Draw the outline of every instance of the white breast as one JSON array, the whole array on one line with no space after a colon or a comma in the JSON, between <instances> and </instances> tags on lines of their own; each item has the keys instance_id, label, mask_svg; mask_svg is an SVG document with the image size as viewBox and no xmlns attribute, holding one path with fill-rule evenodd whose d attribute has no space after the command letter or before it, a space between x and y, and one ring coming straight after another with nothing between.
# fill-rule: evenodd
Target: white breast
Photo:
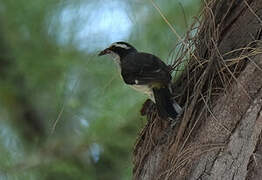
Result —
<instances>
[{"instance_id":1,"label":"white breast","mask_svg":"<svg viewBox=\"0 0 262 180\"><path fill-rule=\"evenodd\" d=\"M154 102L155 102L155 99L154 98L152 89L150 88L146 85L131 85L132 88L149 96L150 99Z\"/></svg>"}]
</instances>

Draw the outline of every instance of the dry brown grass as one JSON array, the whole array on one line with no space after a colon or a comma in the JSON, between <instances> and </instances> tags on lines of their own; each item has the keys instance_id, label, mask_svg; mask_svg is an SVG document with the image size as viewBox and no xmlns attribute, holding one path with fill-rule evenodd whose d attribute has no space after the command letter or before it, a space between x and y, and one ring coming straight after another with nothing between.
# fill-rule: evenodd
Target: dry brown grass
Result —
<instances>
[{"instance_id":1,"label":"dry brown grass","mask_svg":"<svg viewBox=\"0 0 262 180\"><path fill-rule=\"evenodd\" d=\"M223 30L220 26L226 18L230 10L230 7L224 15L218 18L213 11L213 7L217 6L217 1L212 0L208 2L204 1L204 7L199 17L192 26L184 38L179 37L174 29L158 8L156 4L152 2L154 6L162 17L164 21L168 24L180 41L177 45L176 55L173 56L173 60L171 66L173 72L178 72L179 76L174 83L173 88L176 93L175 98L184 109L184 113L178 126L171 129L169 122L160 121L157 117L155 110L147 115L148 123L141 133L135 148L135 162L140 158L140 163L133 169L135 170L140 168L150 152L153 151L154 147L160 143L156 136L161 135L161 125L163 131L167 131L166 148L166 156L163 162L168 161L170 162L168 167L163 167L163 169L169 169L159 175L159 180L163 177L169 177L194 158L203 154L214 150L223 149L224 143L215 143L201 144L193 146L187 146L187 143L192 135L194 135L196 129L202 123L203 117L213 116L214 121L219 127L224 129L227 134L232 133L226 127L222 125L212 112L212 107L220 95L227 92L233 83L239 83L241 88L245 91L244 87L238 80L239 75L250 61L262 72L262 68L257 65L251 58L262 53L262 51L258 46L261 42L255 38L252 42L248 44L244 47L238 48L228 52L220 52L219 47ZM255 13L249 5L245 2L248 9ZM259 23L261 20L257 15Z\"/></svg>"}]
</instances>

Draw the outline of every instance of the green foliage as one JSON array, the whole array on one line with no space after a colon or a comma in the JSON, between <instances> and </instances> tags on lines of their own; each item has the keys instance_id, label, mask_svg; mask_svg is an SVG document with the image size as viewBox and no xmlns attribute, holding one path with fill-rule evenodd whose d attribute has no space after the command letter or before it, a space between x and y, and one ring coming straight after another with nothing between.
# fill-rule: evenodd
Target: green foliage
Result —
<instances>
[{"instance_id":1,"label":"green foliage","mask_svg":"<svg viewBox=\"0 0 262 180\"><path fill-rule=\"evenodd\" d=\"M131 179L132 167L132 150L137 136L145 123L145 119L139 115L139 111L146 97L125 86L119 76L115 65L109 57L98 58L96 53L114 41L123 40L133 43L139 50L154 53L166 61L177 40L177 39L149 1L110 1L106 2L109 7L113 4L120 4L112 9L105 9L105 1L89 0L85 1L39 0L5 0L0 2L0 62L0 117L1 121L0 146L0 179L92 179L97 180L112 179L116 180ZM199 6L199 1L187 1L182 3L185 14L177 1L157 1L160 7L168 18L182 36L187 27L185 21L184 14L189 25L192 21L191 17L197 13ZM111 19L102 14L107 12L128 18L126 24L122 22L121 17ZM125 36L109 28L127 29L128 25L128 31ZM100 14L103 21L97 22ZM108 37L112 33L115 37Z\"/></svg>"}]
</instances>

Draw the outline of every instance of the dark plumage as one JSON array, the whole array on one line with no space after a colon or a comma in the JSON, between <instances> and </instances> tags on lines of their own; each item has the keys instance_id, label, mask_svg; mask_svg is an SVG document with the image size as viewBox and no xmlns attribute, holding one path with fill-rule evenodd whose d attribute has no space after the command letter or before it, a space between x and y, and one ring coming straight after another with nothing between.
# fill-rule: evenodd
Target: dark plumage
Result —
<instances>
[{"instance_id":1,"label":"dark plumage","mask_svg":"<svg viewBox=\"0 0 262 180\"><path fill-rule=\"evenodd\" d=\"M158 114L161 118L168 118L175 119L182 109L180 107L172 98L172 93L170 88L171 79L171 75L168 66L162 61L157 57L151 54L139 52L131 45L125 42L116 42L109 47L99 53L100 57L101 55L110 54L114 58L119 65L121 71L121 75L125 83L129 85L135 89L142 92L146 94L156 103Z\"/></svg>"},{"instance_id":2,"label":"dark plumage","mask_svg":"<svg viewBox=\"0 0 262 180\"><path fill-rule=\"evenodd\" d=\"M121 73L124 80L127 84L136 84L140 85L154 83L159 82L159 83L167 85L171 80L171 76L168 68L160 59L153 55L147 53L133 52L125 56L121 61ZM137 79L138 83L133 82Z\"/></svg>"}]
</instances>

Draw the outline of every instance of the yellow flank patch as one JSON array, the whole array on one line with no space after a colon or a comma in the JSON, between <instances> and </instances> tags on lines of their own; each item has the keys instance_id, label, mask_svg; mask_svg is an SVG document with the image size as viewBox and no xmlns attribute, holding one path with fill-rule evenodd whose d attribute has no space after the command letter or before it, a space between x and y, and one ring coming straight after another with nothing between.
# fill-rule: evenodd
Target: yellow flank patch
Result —
<instances>
[{"instance_id":1,"label":"yellow flank patch","mask_svg":"<svg viewBox=\"0 0 262 180\"><path fill-rule=\"evenodd\" d=\"M164 87L163 83L157 82L153 82L155 83L151 83L150 86L152 88L160 88Z\"/></svg>"}]
</instances>

